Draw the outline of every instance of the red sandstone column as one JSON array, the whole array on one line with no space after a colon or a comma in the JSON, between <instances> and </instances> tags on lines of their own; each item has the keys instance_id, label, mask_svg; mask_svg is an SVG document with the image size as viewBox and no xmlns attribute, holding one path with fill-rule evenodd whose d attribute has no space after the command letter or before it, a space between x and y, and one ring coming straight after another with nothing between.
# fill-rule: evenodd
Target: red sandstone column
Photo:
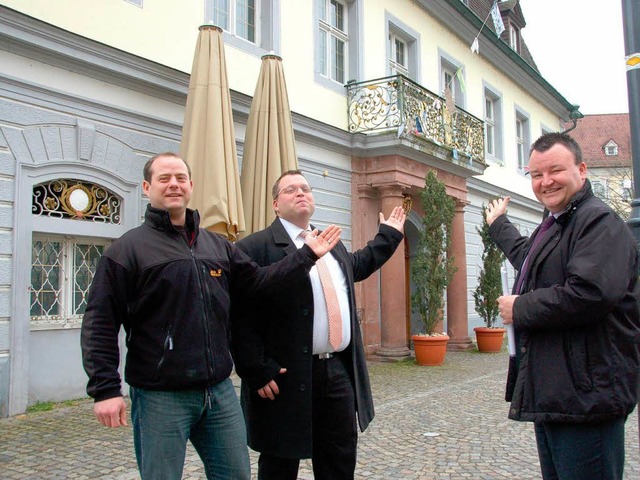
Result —
<instances>
[{"instance_id":1,"label":"red sandstone column","mask_svg":"<svg viewBox=\"0 0 640 480\"><path fill-rule=\"evenodd\" d=\"M380 322L380 275L377 271L367 279L355 284L355 289L358 318L361 324L365 352L367 356L373 355L381 345ZM374 188L366 184L358 185L354 189L354 198L358 199L354 203L352 217L352 252L362 248L378 233L378 215L380 210L379 199L379 192Z\"/></svg>"},{"instance_id":2,"label":"red sandstone column","mask_svg":"<svg viewBox=\"0 0 640 480\"><path fill-rule=\"evenodd\" d=\"M468 333L467 280L466 257L466 245L464 223L464 208L467 202L456 199L455 213L452 224L452 244L449 254L454 256L454 262L457 270L447 289L447 332L450 337L448 348L452 350L464 350L474 348Z\"/></svg>"},{"instance_id":3,"label":"red sandstone column","mask_svg":"<svg viewBox=\"0 0 640 480\"><path fill-rule=\"evenodd\" d=\"M407 358L411 354L407 347L406 328L406 322L407 312L406 308L405 267L404 241L399 246L394 254L383 266L381 270L381 348L377 350L376 355L389 360ZM403 201L402 188L396 185L379 187L382 211L386 219L395 206L401 206Z\"/></svg>"}]
</instances>

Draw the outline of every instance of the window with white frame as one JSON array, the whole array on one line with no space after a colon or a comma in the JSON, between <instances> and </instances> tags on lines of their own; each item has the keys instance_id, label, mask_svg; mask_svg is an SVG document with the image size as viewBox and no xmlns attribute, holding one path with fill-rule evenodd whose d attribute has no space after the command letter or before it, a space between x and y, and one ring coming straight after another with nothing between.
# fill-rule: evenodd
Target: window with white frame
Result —
<instances>
[{"instance_id":1,"label":"window with white frame","mask_svg":"<svg viewBox=\"0 0 640 480\"><path fill-rule=\"evenodd\" d=\"M391 54L389 63L390 73L392 75L403 74L401 75L409 76L408 54L408 46L406 41L394 33L390 33L389 37Z\"/></svg>"},{"instance_id":2,"label":"window with white frame","mask_svg":"<svg viewBox=\"0 0 640 480\"><path fill-rule=\"evenodd\" d=\"M420 34L402 21L388 12L385 12L385 19L387 27L387 37L388 41L387 52L387 67L388 75L396 75L401 74L409 78L414 81L419 82L419 42Z\"/></svg>"},{"instance_id":3,"label":"window with white frame","mask_svg":"<svg viewBox=\"0 0 640 480\"><path fill-rule=\"evenodd\" d=\"M280 0L204 0L204 23L216 25L223 29L225 45L230 45L254 56L260 57L269 53L280 53Z\"/></svg>"},{"instance_id":4,"label":"window with white frame","mask_svg":"<svg viewBox=\"0 0 640 480\"><path fill-rule=\"evenodd\" d=\"M256 5L255 0L239 0L235 2L236 9L235 10L235 17L236 35L249 41L255 44L257 27L256 20Z\"/></svg>"},{"instance_id":5,"label":"window with white frame","mask_svg":"<svg viewBox=\"0 0 640 480\"><path fill-rule=\"evenodd\" d=\"M109 241L104 239L78 238L56 235L34 234L32 242L30 296L30 314L32 327L41 327L58 325L63 326L77 325L82 319L86 306L88 292L96 270L97 264Z\"/></svg>"},{"instance_id":6,"label":"window with white frame","mask_svg":"<svg viewBox=\"0 0 640 480\"><path fill-rule=\"evenodd\" d=\"M464 93L465 89L464 85L461 81L460 77L463 77L463 70L462 65L447 57L441 55L440 60L440 73L441 91L443 96L446 94L447 86L450 91L453 99L456 105L462 108L465 108L465 98Z\"/></svg>"},{"instance_id":7,"label":"window with white frame","mask_svg":"<svg viewBox=\"0 0 640 480\"><path fill-rule=\"evenodd\" d=\"M349 40L347 25L348 25L348 11L347 7L343 2L336 0L321 0L318 2L319 8L319 50L318 55L321 75L340 84L344 84L346 80L347 47Z\"/></svg>"},{"instance_id":8,"label":"window with white frame","mask_svg":"<svg viewBox=\"0 0 640 480\"><path fill-rule=\"evenodd\" d=\"M525 165L524 137L524 128L523 123L521 119L516 119L516 145L517 149L518 169L524 169Z\"/></svg>"},{"instance_id":9,"label":"window with white frame","mask_svg":"<svg viewBox=\"0 0 640 480\"><path fill-rule=\"evenodd\" d=\"M29 288L30 296L29 308L32 328L78 327L86 306L86 298L99 259L110 240L50 233L34 233L31 239L31 271ZM31 214L34 219L72 221L79 227L84 224L90 229L90 224L121 225L122 199L112 191L99 184L71 178L56 178L32 186Z\"/></svg>"},{"instance_id":10,"label":"window with white frame","mask_svg":"<svg viewBox=\"0 0 640 480\"><path fill-rule=\"evenodd\" d=\"M345 84L359 79L362 75L360 71L360 56L358 40L361 36L359 33L363 23L360 18L362 14L362 0L313 0L314 7L313 11L314 33L314 80L319 84L339 94L346 96Z\"/></svg>"},{"instance_id":11,"label":"window with white frame","mask_svg":"<svg viewBox=\"0 0 640 480\"><path fill-rule=\"evenodd\" d=\"M206 16L208 21L220 27L231 34L244 39L252 43L256 43L258 33L256 19L259 18L258 6L256 0L208 0L206 4Z\"/></svg>"},{"instance_id":12,"label":"window with white frame","mask_svg":"<svg viewBox=\"0 0 640 480\"><path fill-rule=\"evenodd\" d=\"M485 137L486 159L498 161L502 164L504 158L503 151L503 131L502 108L502 97L501 93L485 84L484 90L485 110Z\"/></svg>"},{"instance_id":13,"label":"window with white frame","mask_svg":"<svg viewBox=\"0 0 640 480\"><path fill-rule=\"evenodd\" d=\"M485 95L485 131L486 153L489 155L495 155L495 107L493 99L490 97Z\"/></svg>"},{"instance_id":14,"label":"window with white frame","mask_svg":"<svg viewBox=\"0 0 640 480\"><path fill-rule=\"evenodd\" d=\"M517 158L518 164L518 169L524 171L528 165L528 154L530 146L530 129L529 118L527 114L519 110L516 110L516 118L515 125Z\"/></svg>"}]
</instances>

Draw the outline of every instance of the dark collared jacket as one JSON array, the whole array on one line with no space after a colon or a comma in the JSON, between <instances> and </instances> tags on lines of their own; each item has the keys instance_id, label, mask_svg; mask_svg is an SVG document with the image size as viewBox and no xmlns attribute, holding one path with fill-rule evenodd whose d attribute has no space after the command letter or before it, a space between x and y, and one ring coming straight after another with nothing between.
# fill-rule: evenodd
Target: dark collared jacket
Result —
<instances>
[{"instance_id":1,"label":"dark collared jacket","mask_svg":"<svg viewBox=\"0 0 640 480\"><path fill-rule=\"evenodd\" d=\"M610 208L593 195L588 179L571 201L568 208L551 228L545 243L529 261L529 275L525 280L523 292L514 302L513 318L518 340L518 370L510 372L507 388L507 400L511 402L509 418L524 421L594 422L626 417L637 403L640 368L640 321L637 247L628 227ZM520 269L532 240L522 236L504 215L495 220L489 231L514 267ZM517 362L511 362L510 369L514 368Z\"/></svg>"},{"instance_id":2,"label":"dark collared jacket","mask_svg":"<svg viewBox=\"0 0 640 480\"><path fill-rule=\"evenodd\" d=\"M187 210L187 229L194 239L189 243L171 223L168 212L148 206L143 225L129 231L108 248L100 259L91 287L82 326L81 340L84 367L89 377L87 392L98 401L121 395L120 389L118 335L121 325L126 331L127 356L124 379L134 387L156 390L177 390L212 386L228 377L233 367L229 349L231 299L268 294L286 285L304 279L317 258L308 246L286 261L267 269L260 268L233 244L217 234L199 228L198 212Z\"/></svg>"},{"instance_id":3,"label":"dark collared jacket","mask_svg":"<svg viewBox=\"0 0 640 480\"><path fill-rule=\"evenodd\" d=\"M314 304L309 274L290 288L284 288L260 302L238 304L234 305L232 328L233 334L233 349L236 370L242 379L241 399L247 423L249 446L256 451L284 458L310 458L312 453L312 355ZM390 258L403 238L403 234L388 225L381 225L379 232L364 248L356 252L349 252L340 241L331 252L338 262L346 278L351 318L351 343L345 350L339 353L350 375L355 391L357 413L360 429L364 430L373 418L374 411L361 331L356 314L354 283L366 279ZM271 226L240 241L237 245L260 265L268 265L294 254L298 249L277 217ZM280 393L274 401L262 399L256 392L273 379L277 381ZM282 367L287 368L285 375L277 374Z\"/></svg>"}]
</instances>

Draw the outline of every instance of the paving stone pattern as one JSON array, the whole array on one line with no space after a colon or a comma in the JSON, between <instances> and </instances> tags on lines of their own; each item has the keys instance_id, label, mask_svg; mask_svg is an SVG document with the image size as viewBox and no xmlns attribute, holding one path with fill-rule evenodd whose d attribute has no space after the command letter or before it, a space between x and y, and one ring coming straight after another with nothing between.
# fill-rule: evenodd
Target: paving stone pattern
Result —
<instances>
[{"instance_id":1,"label":"paving stone pattern","mask_svg":"<svg viewBox=\"0 0 640 480\"><path fill-rule=\"evenodd\" d=\"M449 352L442 367L420 367L411 362L393 363L373 363L369 365L375 400L376 418L366 432L359 437L359 453L356 478L374 480L540 479L540 475L532 424L507 420L507 404L503 399L507 360L506 353ZM58 406L50 412L33 413L0 420L0 479L102 479L129 480L139 478L133 453L131 428L108 429L100 426L93 417L91 401L84 399L67 406ZM640 479L637 412L633 412L627 423L625 479ZM189 446L183 477L188 480L205 478L201 462L193 449ZM299 476L300 480L313 480L311 461L302 461ZM251 451L252 471L255 479L257 472L257 454Z\"/></svg>"}]
</instances>

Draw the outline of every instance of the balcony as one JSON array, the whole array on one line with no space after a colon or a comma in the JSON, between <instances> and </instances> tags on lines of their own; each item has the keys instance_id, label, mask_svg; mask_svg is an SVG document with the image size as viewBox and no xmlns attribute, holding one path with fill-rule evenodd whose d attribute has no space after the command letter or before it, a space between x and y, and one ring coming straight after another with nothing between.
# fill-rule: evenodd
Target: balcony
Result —
<instances>
[{"instance_id":1,"label":"balcony","mask_svg":"<svg viewBox=\"0 0 640 480\"><path fill-rule=\"evenodd\" d=\"M452 113L448 107L446 99L433 93L401 75L348 84L348 128L351 133L362 133L369 134L396 131L399 138L421 139L449 149L456 160L460 154L465 155L468 159L484 164L484 122L455 105Z\"/></svg>"}]
</instances>

